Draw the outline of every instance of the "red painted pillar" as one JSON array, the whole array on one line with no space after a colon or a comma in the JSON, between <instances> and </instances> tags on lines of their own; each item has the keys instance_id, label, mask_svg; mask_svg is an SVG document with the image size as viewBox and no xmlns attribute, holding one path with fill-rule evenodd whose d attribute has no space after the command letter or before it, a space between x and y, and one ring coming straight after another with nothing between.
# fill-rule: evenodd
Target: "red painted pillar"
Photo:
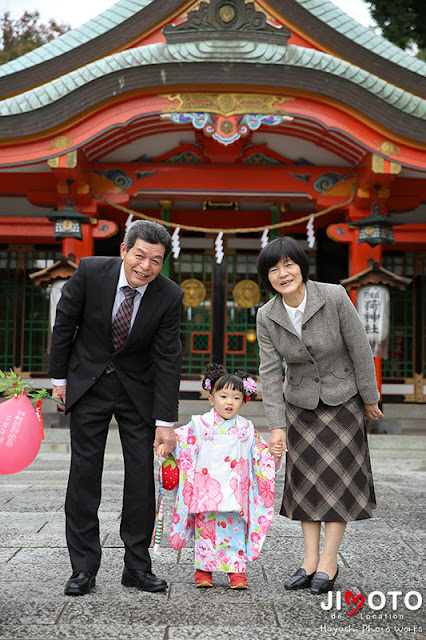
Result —
<instances>
[{"instance_id":1,"label":"red painted pillar","mask_svg":"<svg viewBox=\"0 0 426 640\"><path fill-rule=\"evenodd\" d=\"M64 238L62 241L62 254L67 257L72 253L75 257L75 261L78 265L80 258L93 255L93 224L81 224L82 232L82 241L71 238Z\"/></svg>"}]
</instances>

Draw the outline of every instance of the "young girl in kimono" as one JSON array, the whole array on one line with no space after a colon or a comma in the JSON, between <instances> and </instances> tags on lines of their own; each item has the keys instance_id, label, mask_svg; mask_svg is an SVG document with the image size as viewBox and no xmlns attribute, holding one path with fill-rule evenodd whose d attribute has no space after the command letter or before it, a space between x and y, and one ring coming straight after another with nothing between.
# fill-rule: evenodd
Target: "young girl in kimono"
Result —
<instances>
[{"instance_id":1,"label":"young girl in kimono","mask_svg":"<svg viewBox=\"0 0 426 640\"><path fill-rule=\"evenodd\" d=\"M208 398L212 407L211 411L202 415L194 415L189 423L176 430L177 442L174 454L179 470L179 479L171 528L171 546L180 550L190 539L194 538L195 583L197 587L213 587L212 572L227 572L231 589L248 588L246 574L247 562L258 557L272 519L274 504L275 478L275 461L266 444L255 430L251 422L239 415L240 408L256 393L256 383L248 374L241 372L231 375L220 365L210 363L205 369L202 387L209 392Z\"/></svg>"}]
</instances>

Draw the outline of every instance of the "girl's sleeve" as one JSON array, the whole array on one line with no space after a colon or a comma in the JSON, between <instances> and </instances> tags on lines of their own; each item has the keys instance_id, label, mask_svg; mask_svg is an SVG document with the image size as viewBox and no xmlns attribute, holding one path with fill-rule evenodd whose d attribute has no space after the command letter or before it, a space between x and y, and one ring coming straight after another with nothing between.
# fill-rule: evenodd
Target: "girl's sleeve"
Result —
<instances>
[{"instance_id":1,"label":"girl's sleeve","mask_svg":"<svg viewBox=\"0 0 426 640\"><path fill-rule=\"evenodd\" d=\"M267 443L263 439L255 429L254 434L255 434L253 452L253 462L263 476L272 477L272 468L275 476L275 459L273 455L269 450Z\"/></svg>"},{"instance_id":2,"label":"girl's sleeve","mask_svg":"<svg viewBox=\"0 0 426 640\"><path fill-rule=\"evenodd\" d=\"M266 444L255 429L252 450L252 458L253 468L249 491L249 519L248 528L246 536L247 546L247 556L249 560L255 560L258 556L265 540L273 515L274 507L275 485L275 470L274 459L272 455L269 451Z\"/></svg>"}]
</instances>

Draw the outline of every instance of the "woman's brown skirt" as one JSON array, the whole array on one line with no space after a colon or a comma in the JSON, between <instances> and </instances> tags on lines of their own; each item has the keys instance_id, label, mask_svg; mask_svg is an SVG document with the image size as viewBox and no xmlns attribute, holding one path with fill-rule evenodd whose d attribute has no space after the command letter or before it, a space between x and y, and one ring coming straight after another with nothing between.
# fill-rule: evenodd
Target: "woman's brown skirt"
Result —
<instances>
[{"instance_id":1,"label":"woman's brown skirt","mask_svg":"<svg viewBox=\"0 0 426 640\"><path fill-rule=\"evenodd\" d=\"M314 410L303 409L286 402L287 435L288 449L286 456L286 471L283 501L280 514L292 519L302 521L345 522L370 518L376 503L364 418L363 404L360 396L356 395L348 401L338 406L330 406L322 403Z\"/></svg>"}]
</instances>

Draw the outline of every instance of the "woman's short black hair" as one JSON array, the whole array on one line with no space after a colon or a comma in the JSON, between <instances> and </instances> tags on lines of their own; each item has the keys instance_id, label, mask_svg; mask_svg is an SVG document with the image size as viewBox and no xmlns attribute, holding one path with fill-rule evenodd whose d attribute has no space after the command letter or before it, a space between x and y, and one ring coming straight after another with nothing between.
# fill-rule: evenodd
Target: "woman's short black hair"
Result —
<instances>
[{"instance_id":1,"label":"woman's short black hair","mask_svg":"<svg viewBox=\"0 0 426 640\"><path fill-rule=\"evenodd\" d=\"M263 286L269 291L274 294L276 293L269 280L268 274L270 268L274 266L282 259L289 258L300 266L303 281L306 282L309 278L309 263L308 256L297 241L290 236L284 235L271 240L260 252L257 263L257 268L258 274Z\"/></svg>"}]
</instances>

